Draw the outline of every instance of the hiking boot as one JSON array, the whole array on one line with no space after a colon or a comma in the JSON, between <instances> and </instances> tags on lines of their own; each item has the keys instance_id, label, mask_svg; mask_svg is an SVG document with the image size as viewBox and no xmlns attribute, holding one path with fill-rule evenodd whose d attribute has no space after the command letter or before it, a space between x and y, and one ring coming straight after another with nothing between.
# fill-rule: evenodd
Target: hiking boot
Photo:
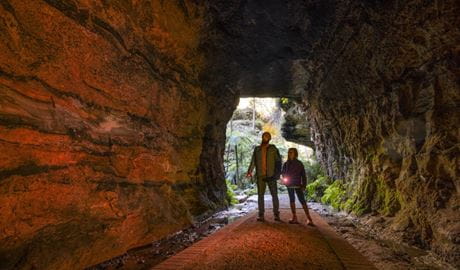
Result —
<instances>
[{"instance_id":1,"label":"hiking boot","mask_svg":"<svg viewBox=\"0 0 460 270\"><path fill-rule=\"evenodd\" d=\"M299 224L298 220L294 218L290 220L289 219L289 224Z\"/></svg>"},{"instance_id":2,"label":"hiking boot","mask_svg":"<svg viewBox=\"0 0 460 270\"><path fill-rule=\"evenodd\" d=\"M257 219L257 221L261 222L265 222L265 220L263 216L259 216Z\"/></svg>"},{"instance_id":3,"label":"hiking boot","mask_svg":"<svg viewBox=\"0 0 460 270\"><path fill-rule=\"evenodd\" d=\"M277 221L281 221L280 216L279 215L275 215L274 220Z\"/></svg>"}]
</instances>

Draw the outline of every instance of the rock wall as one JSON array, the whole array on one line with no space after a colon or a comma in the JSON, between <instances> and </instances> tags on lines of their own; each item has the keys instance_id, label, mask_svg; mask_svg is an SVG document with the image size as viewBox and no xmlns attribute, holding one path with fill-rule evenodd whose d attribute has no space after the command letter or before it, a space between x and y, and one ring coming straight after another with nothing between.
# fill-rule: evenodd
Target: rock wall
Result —
<instances>
[{"instance_id":1,"label":"rock wall","mask_svg":"<svg viewBox=\"0 0 460 270\"><path fill-rule=\"evenodd\" d=\"M306 108L302 106L302 102L294 99L283 98L280 103L280 107L284 112L284 116L281 127L282 135L286 140L299 144L305 145L314 149L315 147L312 137L310 124L307 118Z\"/></svg>"},{"instance_id":2,"label":"rock wall","mask_svg":"<svg viewBox=\"0 0 460 270\"><path fill-rule=\"evenodd\" d=\"M209 61L204 46L218 36L210 36L211 21L203 4L189 1L91 1L50 0L2 0L0 4L0 269L79 269L121 254L130 248L143 245L190 225L193 219L225 206L225 186L221 159L225 137L225 126L235 106L235 95L201 78L215 63Z\"/></svg>"},{"instance_id":3,"label":"rock wall","mask_svg":"<svg viewBox=\"0 0 460 270\"><path fill-rule=\"evenodd\" d=\"M310 77L305 84L304 103L307 108L307 120L311 125L318 157L327 170L328 175L342 182L345 192L342 207L360 215L367 213L384 216L387 232L397 239L426 248L431 248L445 259L459 266L460 259L460 176L459 171L460 105L460 32L458 27L460 10L459 1L322 1L311 5L310 10L320 12L320 16L309 16L309 24L322 27L311 28L310 37L316 37L316 42L303 65Z\"/></svg>"},{"instance_id":4,"label":"rock wall","mask_svg":"<svg viewBox=\"0 0 460 270\"><path fill-rule=\"evenodd\" d=\"M292 53L288 58L290 83L283 86L291 89L283 92L303 96L300 105L286 104L286 120L283 127L283 135L286 139L307 145L313 140L318 158L330 177L340 181L343 192L341 207L360 215L364 214L381 215L387 228L386 233L389 237L425 248L430 248L447 260L458 266L460 250L460 197L459 163L460 81L460 35L459 24L460 4L456 1L360 1L329 0L325 1L290 1L282 7L276 7L278 13L286 12L284 19L270 17L271 26L268 31L275 37L285 40ZM261 47L260 62L283 58L282 53L270 54ZM298 37L280 38L291 31ZM267 94L273 89L267 88L258 94ZM299 39L303 44L305 52L298 48ZM270 40L266 39L266 48L272 48ZM248 14L251 9L248 4L243 10ZM258 44L249 42L244 48ZM269 1L268 7L275 5L273 1Z\"/></svg>"},{"instance_id":5,"label":"rock wall","mask_svg":"<svg viewBox=\"0 0 460 270\"><path fill-rule=\"evenodd\" d=\"M459 112L460 35L458 30L460 9L456 0L436 1L386 1L366 0L282 1L276 0L142 1L1 0L0 8L0 269L45 269L82 268L120 254L132 247L148 243L189 225L191 220L225 206L222 160L226 124L235 106L237 96L302 96L304 115L309 125L303 125L296 115L295 126L310 126L319 158L330 176L341 182L345 192L342 206L359 214L370 213L384 216L388 229L396 238L434 250L447 260L458 263L460 251Z\"/></svg>"}]
</instances>

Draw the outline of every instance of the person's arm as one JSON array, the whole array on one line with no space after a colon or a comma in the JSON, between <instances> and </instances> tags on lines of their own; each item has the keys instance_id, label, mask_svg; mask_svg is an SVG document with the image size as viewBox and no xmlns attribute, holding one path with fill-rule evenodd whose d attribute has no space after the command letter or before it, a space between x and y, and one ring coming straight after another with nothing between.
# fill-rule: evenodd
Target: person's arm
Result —
<instances>
[{"instance_id":1,"label":"person's arm","mask_svg":"<svg viewBox=\"0 0 460 270\"><path fill-rule=\"evenodd\" d=\"M281 177L282 171L282 159L278 149L276 146L274 146L276 150L275 162L275 166L277 166L277 168L275 168L275 172L277 172L276 178L277 177Z\"/></svg>"},{"instance_id":2,"label":"person's arm","mask_svg":"<svg viewBox=\"0 0 460 270\"><path fill-rule=\"evenodd\" d=\"M247 177L252 177L252 172L254 169L255 165L255 161L256 149L254 149L250 164L250 165L247 172Z\"/></svg>"},{"instance_id":3,"label":"person's arm","mask_svg":"<svg viewBox=\"0 0 460 270\"><path fill-rule=\"evenodd\" d=\"M304 165L301 163L300 163L302 167L301 174L301 185L303 188L304 190L307 184L307 179Z\"/></svg>"},{"instance_id":4,"label":"person's arm","mask_svg":"<svg viewBox=\"0 0 460 270\"><path fill-rule=\"evenodd\" d=\"M282 159L278 149L275 145L276 153L276 158L279 162L281 164L282 163Z\"/></svg>"},{"instance_id":5,"label":"person's arm","mask_svg":"<svg viewBox=\"0 0 460 270\"><path fill-rule=\"evenodd\" d=\"M285 162L282 167L281 174L282 175L284 175L286 172L286 162Z\"/></svg>"}]
</instances>

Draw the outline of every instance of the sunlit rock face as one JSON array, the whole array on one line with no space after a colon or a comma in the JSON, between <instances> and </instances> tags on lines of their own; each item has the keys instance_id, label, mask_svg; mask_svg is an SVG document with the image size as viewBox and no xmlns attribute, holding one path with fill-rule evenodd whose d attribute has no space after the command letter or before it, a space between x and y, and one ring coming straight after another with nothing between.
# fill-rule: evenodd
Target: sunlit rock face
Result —
<instances>
[{"instance_id":1,"label":"sunlit rock face","mask_svg":"<svg viewBox=\"0 0 460 270\"><path fill-rule=\"evenodd\" d=\"M285 99L281 99L281 109L285 112L283 121L281 129L282 131L282 136L287 140L296 143L305 145L310 147L314 149L314 143L312 139L311 129L309 121L307 119L306 109L302 107L301 102L295 100Z\"/></svg>"},{"instance_id":2,"label":"sunlit rock face","mask_svg":"<svg viewBox=\"0 0 460 270\"><path fill-rule=\"evenodd\" d=\"M213 63L207 62L203 43L213 43L206 29L210 26L205 7L190 1L115 1L7 0L0 3L0 269L80 269L120 254L130 248L148 243L189 225L193 218L224 207L225 190L221 161L226 123L235 105L234 93L230 97L222 87L215 91L214 85L200 78Z\"/></svg>"}]
</instances>

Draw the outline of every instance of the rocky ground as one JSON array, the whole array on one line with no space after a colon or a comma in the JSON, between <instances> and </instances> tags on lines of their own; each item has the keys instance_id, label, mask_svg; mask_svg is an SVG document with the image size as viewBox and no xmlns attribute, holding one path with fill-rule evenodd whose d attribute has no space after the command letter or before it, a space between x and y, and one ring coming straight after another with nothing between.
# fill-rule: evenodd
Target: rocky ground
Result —
<instances>
[{"instance_id":1,"label":"rocky ground","mask_svg":"<svg viewBox=\"0 0 460 270\"><path fill-rule=\"evenodd\" d=\"M358 218L343 212L338 212L326 205L310 201L309 207L316 212L343 237L379 269L441 269L452 270L456 268L439 260L433 253L392 240L392 236L383 233L383 228L375 225L385 224L381 217L369 216ZM219 230L226 225L247 214L257 209L257 195L247 197L239 197L242 202L233 206L228 210L220 212L188 229L181 231L162 240L148 245L131 250L120 256L87 269L92 270L133 269L147 269L161 262L196 242ZM266 195L269 204L270 196ZM374 228L381 228L380 232Z\"/></svg>"},{"instance_id":2,"label":"rocky ground","mask_svg":"<svg viewBox=\"0 0 460 270\"><path fill-rule=\"evenodd\" d=\"M436 255L431 252L424 250L398 242L393 235L384 232L385 218L370 215L359 218L343 212L338 212L334 210L329 206L319 203L309 203L310 208L319 214L343 237L375 265L379 269L450 269L455 270L456 268L440 260Z\"/></svg>"}]
</instances>

